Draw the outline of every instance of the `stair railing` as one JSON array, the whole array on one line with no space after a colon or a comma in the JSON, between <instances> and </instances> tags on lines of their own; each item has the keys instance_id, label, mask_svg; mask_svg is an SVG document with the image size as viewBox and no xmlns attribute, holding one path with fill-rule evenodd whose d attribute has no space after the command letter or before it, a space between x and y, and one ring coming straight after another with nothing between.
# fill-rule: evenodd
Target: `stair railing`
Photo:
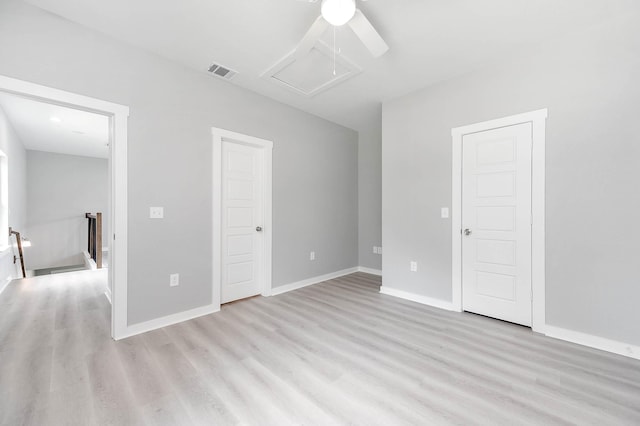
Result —
<instances>
[{"instance_id":1,"label":"stair railing","mask_svg":"<svg viewBox=\"0 0 640 426\"><path fill-rule=\"evenodd\" d=\"M17 244L19 255L21 265L21 269L23 277L24 278L26 278L26 274L25 267L23 252L22 242L22 238L20 232L13 230L10 226L9 228L9 236L14 235L15 235L17 242ZM16 262L16 257L14 254L14 265Z\"/></svg>"},{"instance_id":2,"label":"stair railing","mask_svg":"<svg viewBox=\"0 0 640 426\"><path fill-rule=\"evenodd\" d=\"M90 256L95 262L98 269L102 268L102 213L99 212L94 214L90 213L86 213L85 216L88 220L88 240L87 249Z\"/></svg>"}]
</instances>

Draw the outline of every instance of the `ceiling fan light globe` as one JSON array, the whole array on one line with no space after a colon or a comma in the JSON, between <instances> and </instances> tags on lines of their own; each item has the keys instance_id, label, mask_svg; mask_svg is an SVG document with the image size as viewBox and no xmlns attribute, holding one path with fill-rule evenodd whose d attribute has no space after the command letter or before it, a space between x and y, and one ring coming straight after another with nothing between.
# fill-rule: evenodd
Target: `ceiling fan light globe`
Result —
<instances>
[{"instance_id":1,"label":"ceiling fan light globe","mask_svg":"<svg viewBox=\"0 0 640 426\"><path fill-rule=\"evenodd\" d=\"M355 14L356 8L355 0L323 0L321 6L321 13L324 19L332 25L336 26L340 26L345 24L351 20Z\"/></svg>"}]
</instances>

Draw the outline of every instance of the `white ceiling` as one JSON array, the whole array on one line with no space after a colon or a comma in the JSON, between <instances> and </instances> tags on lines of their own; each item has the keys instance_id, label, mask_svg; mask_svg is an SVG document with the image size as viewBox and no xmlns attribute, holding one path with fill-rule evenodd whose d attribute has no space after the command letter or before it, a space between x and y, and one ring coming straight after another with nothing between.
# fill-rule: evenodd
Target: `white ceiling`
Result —
<instances>
[{"instance_id":1,"label":"white ceiling","mask_svg":"<svg viewBox=\"0 0 640 426\"><path fill-rule=\"evenodd\" d=\"M259 76L292 51L320 12L320 3L291 0L179 0L27 0L28 2L66 18L203 72L213 61L239 72L230 84L236 84L298 108L355 129L360 129L374 118L381 102L473 70L509 55L517 54L540 42L596 24L613 16L638 7L638 0L383 0L357 1L359 6L391 48L382 58L373 59L347 25L337 29L337 44L343 54L364 70L359 75L311 98L304 97ZM333 42L333 32L331 28L322 37L330 46Z\"/></svg>"},{"instance_id":2,"label":"white ceiling","mask_svg":"<svg viewBox=\"0 0 640 426\"><path fill-rule=\"evenodd\" d=\"M24 146L28 150L51 152L63 154L102 158L108 158L109 152L109 118L105 116L42 102L18 96L0 92L0 106L4 111Z\"/></svg>"}]
</instances>

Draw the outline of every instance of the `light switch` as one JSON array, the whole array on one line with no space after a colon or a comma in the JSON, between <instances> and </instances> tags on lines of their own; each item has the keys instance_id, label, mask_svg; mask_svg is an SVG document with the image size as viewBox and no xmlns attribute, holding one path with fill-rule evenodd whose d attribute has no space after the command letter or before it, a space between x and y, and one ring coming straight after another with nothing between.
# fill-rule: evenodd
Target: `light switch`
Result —
<instances>
[{"instance_id":1,"label":"light switch","mask_svg":"<svg viewBox=\"0 0 640 426\"><path fill-rule=\"evenodd\" d=\"M164 217L163 208L164 207L150 207L150 211L149 216L151 219L161 219Z\"/></svg>"},{"instance_id":2,"label":"light switch","mask_svg":"<svg viewBox=\"0 0 640 426\"><path fill-rule=\"evenodd\" d=\"M417 262L413 261L412 261L410 263L410 271L413 272L417 272L417 267L418 269Z\"/></svg>"},{"instance_id":3,"label":"light switch","mask_svg":"<svg viewBox=\"0 0 640 426\"><path fill-rule=\"evenodd\" d=\"M441 210L441 218L449 218L449 208L447 207L442 207Z\"/></svg>"},{"instance_id":4,"label":"light switch","mask_svg":"<svg viewBox=\"0 0 640 426\"><path fill-rule=\"evenodd\" d=\"M169 284L171 287L180 285L179 284L179 274L175 273L177 274L170 274L170 280Z\"/></svg>"}]
</instances>

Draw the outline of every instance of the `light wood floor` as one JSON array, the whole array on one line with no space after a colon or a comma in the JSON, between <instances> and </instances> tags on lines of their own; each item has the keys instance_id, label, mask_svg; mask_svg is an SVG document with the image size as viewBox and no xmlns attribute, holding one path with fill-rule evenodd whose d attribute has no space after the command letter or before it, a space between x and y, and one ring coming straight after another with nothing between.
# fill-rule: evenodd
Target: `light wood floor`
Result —
<instances>
[{"instance_id":1,"label":"light wood floor","mask_svg":"<svg viewBox=\"0 0 640 426\"><path fill-rule=\"evenodd\" d=\"M360 273L271 298L259 297L226 305L218 313L114 343L109 336L109 305L102 293L105 278L98 273L84 272L33 278L12 283L0 297L0 423L6 425L110 424L223 425L313 425L358 424L365 425L436 424L561 424L640 425L640 365L638 361L543 337L525 328L470 314L450 313L379 294L380 278Z\"/></svg>"}]
</instances>

